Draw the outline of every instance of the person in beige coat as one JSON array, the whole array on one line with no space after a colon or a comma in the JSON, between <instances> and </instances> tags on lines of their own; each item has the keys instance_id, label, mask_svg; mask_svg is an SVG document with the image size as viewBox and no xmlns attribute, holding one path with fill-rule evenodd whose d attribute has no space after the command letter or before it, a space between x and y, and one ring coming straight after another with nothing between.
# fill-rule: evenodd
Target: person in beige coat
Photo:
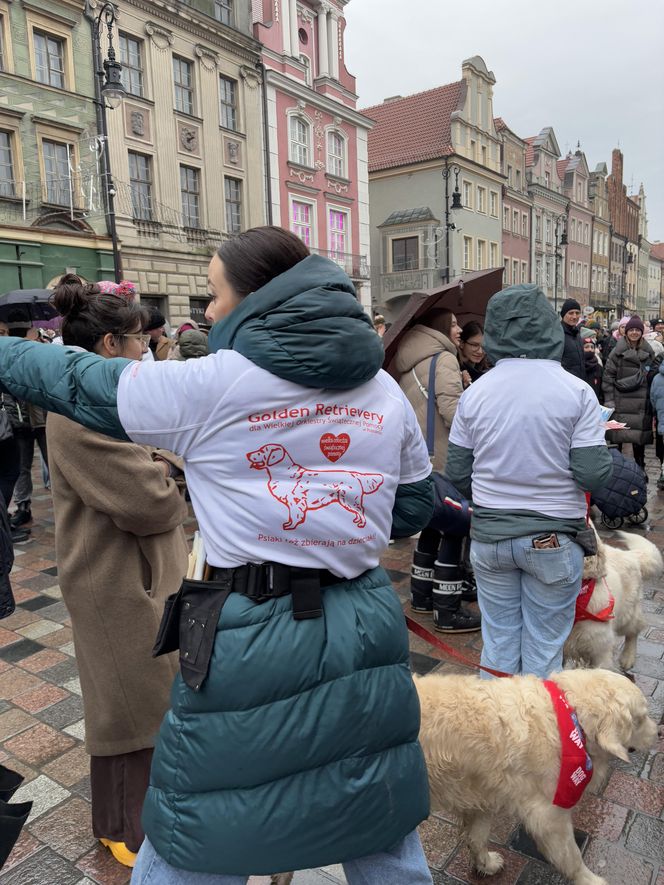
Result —
<instances>
[{"instance_id":1,"label":"person in beige coat","mask_svg":"<svg viewBox=\"0 0 664 885\"><path fill-rule=\"evenodd\" d=\"M461 329L452 311L437 308L425 315L420 322L406 333L399 345L395 360L395 368L400 374L399 384L415 411L422 432L426 439L430 368L433 357L438 354L435 372L435 422L433 470L443 473L446 463L449 433L464 386L458 352ZM473 601L476 597L472 590L464 591L461 562L463 539L443 536L432 526L421 531L411 568L411 605L414 611L433 612L435 629L448 633L474 632L481 628L480 618L462 606L462 600Z\"/></svg>"},{"instance_id":2,"label":"person in beige coat","mask_svg":"<svg viewBox=\"0 0 664 885\"><path fill-rule=\"evenodd\" d=\"M91 759L92 825L94 835L107 845L119 861L131 867L144 836L139 819L149 779L152 750L162 718L169 707L170 688L178 666L174 656L151 657L166 597L177 591L187 568L187 547L182 526L188 512L177 481L178 461L171 453L122 442L81 427L66 418L50 414L47 426L55 521L58 574L64 601L70 614L84 707L86 747ZM103 355L139 359L147 342L141 330L143 309L113 295L99 293L94 286L83 286L78 278L68 274L54 290L53 303L63 316L63 342Z\"/></svg>"}]
</instances>

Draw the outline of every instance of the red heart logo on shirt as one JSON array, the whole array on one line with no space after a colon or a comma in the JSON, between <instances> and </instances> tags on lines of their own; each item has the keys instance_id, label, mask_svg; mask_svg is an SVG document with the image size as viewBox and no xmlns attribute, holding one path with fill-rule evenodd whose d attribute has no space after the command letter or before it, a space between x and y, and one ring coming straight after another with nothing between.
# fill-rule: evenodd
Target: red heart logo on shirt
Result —
<instances>
[{"instance_id":1,"label":"red heart logo on shirt","mask_svg":"<svg viewBox=\"0 0 664 885\"><path fill-rule=\"evenodd\" d=\"M343 433L336 436L330 433L324 433L320 439L320 448L324 456L333 463L337 461L343 456L350 446L350 438L348 434Z\"/></svg>"}]
</instances>

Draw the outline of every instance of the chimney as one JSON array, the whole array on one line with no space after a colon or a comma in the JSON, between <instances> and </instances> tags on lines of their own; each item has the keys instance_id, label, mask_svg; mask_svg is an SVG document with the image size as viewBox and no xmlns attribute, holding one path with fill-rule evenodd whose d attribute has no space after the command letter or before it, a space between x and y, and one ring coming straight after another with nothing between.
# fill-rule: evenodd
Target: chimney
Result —
<instances>
[{"instance_id":1,"label":"chimney","mask_svg":"<svg viewBox=\"0 0 664 885\"><path fill-rule=\"evenodd\" d=\"M614 181L622 183L623 179L623 155L619 148L615 148L612 152L612 174Z\"/></svg>"},{"instance_id":2,"label":"chimney","mask_svg":"<svg viewBox=\"0 0 664 885\"><path fill-rule=\"evenodd\" d=\"M395 95L385 98L383 102L385 104L397 101L402 99L404 97L400 95Z\"/></svg>"}]
</instances>

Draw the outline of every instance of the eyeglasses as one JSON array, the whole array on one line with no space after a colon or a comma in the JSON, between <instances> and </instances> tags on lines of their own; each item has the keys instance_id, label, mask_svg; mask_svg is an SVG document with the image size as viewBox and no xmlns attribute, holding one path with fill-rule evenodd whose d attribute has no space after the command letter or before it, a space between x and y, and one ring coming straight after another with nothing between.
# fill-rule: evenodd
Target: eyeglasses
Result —
<instances>
[{"instance_id":1,"label":"eyeglasses","mask_svg":"<svg viewBox=\"0 0 664 885\"><path fill-rule=\"evenodd\" d=\"M464 346L466 346L474 350L478 351L483 349L483 345L480 343L466 342L462 342Z\"/></svg>"},{"instance_id":2,"label":"eyeglasses","mask_svg":"<svg viewBox=\"0 0 664 885\"><path fill-rule=\"evenodd\" d=\"M137 333L132 333L130 334L124 334L118 337L134 339L139 339L144 350L148 348L151 336L149 334Z\"/></svg>"}]
</instances>

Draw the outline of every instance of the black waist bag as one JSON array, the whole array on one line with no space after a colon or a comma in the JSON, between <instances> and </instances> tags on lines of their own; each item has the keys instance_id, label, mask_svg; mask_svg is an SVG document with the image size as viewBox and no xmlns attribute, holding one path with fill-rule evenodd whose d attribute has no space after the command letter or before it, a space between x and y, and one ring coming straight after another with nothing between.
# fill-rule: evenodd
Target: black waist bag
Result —
<instances>
[{"instance_id":1,"label":"black waist bag","mask_svg":"<svg viewBox=\"0 0 664 885\"><path fill-rule=\"evenodd\" d=\"M231 592L232 580L230 576L226 579L207 581L184 580L178 592L168 597L155 644L152 653L154 657L179 650L179 661L183 681L195 691L199 691L207 675L214 646L217 625L223 606Z\"/></svg>"}]
</instances>

